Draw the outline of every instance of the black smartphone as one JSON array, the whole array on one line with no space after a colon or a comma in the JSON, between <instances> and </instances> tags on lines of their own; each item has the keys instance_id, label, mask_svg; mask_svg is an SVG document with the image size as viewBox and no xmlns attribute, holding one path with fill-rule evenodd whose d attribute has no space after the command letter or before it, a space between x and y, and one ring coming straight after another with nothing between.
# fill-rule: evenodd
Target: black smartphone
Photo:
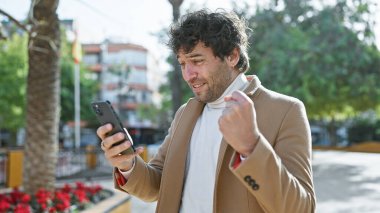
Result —
<instances>
[{"instance_id":1,"label":"black smartphone","mask_svg":"<svg viewBox=\"0 0 380 213\"><path fill-rule=\"evenodd\" d=\"M123 125L109 101L98 101L100 102L95 102L91 103L91 106L96 115L96 116L102 126L108 123L112 124L113 130L106 135L108 136L113 135L117 133L121 132L125 134L125 139L130 141L132 145L131 146L130 148L120 153L123 154L132 154L136 151L133 145L133 141L127 130ZM114 144L113 146L115 146L120 144L125 140L121 140L121 141Z\"/></svg>"}]
</instances>

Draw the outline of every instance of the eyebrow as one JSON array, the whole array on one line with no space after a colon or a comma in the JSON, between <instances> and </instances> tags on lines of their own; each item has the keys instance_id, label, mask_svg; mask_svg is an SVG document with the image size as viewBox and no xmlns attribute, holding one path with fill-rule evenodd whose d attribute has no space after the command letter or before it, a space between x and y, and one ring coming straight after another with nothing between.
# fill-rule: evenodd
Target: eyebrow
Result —
<instances>
[{"instance_id":1,"label":"eyebrow","mask_svg":"<svg viewBox=\"0 0 380 213\"><path fill-rule=\"evenodd\" d=\"M188 58L192 58L200 56L204 56L202 54L198 53L189 53L184 55L186 56L184 57Z\"/></svg>"},{"instance_id":2,"label":"eyebrow","mask_svg":"<svg viewBox=\"0 0 380 213\"><path fill-rule=\"evenodd\" d=\"M190 52L190 53L183 54L185 55L185 58L194 58L200 56L204 56L200 53L194 53ZM176 54L177 59L179 59L179 54Z\"/></svg>"},{"instance_id":3,"label":"eyebrow","mask_svg":"<svg viewBox=\"0 0 380 213\"><path fill-rule=\"evenodd\" d=\"M184 55L186 59L187 58L192 58L196 57L203 56L202 54L198 53L188 53ZM179 59L179 55L177 53L176 58Z\"/></svg>"}]
</instances>

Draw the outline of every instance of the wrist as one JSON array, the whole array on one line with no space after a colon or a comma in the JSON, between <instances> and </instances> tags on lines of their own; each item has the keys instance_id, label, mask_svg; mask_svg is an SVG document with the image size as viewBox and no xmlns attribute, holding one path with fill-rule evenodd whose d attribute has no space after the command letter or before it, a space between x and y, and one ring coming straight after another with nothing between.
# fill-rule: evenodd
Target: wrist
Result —
<instances>
[{"instance_id":1,"label":"wrist","mask_svg":"<svg viewBox=\"0 0 380 213\"><path fill-rule=\"evenodd\" d=\"M260 134L257 134L257 136L252 137L256 139L252 141L254 141L254 142L250 144L251 145L247 147L246 151L245 151L239 154L244 158L247 158L254 150L260 138Z\"/></svg>"},{"instance_id":2,"label":"wrist","mask_svg":"<svg viewBox=\"0 0 380 213\"><path fill-rule=\"evenodd\" d=\"M119 171L123 172L127 172L131 170L134 166L134 159L131 159L133 160L129 163L127 164L130 164L126 167L120 168L122 167L118 167Z\"/></svg>"},{"instance_id":3,"label":"wrist","mask_svg":"<svg viewBox=\"0 0 380 213\"><path fill-rule=\"evenodd\" d=\"M130 171L131 168L127 169L118 168L120 172L126 172Z\"/></svg>"}]
</instances>

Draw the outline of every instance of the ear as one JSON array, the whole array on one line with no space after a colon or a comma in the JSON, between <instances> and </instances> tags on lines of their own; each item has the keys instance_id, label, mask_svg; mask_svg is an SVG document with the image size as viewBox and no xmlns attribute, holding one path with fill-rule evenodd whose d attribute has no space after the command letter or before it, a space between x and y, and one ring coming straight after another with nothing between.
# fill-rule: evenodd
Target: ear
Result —
<instances>
[{"instance_id":1,"label":"ear","mask_svg":"<svg viewBox=\"0 0 380 213\"><path fill-rule=\"evenodd\" d=\"M234 48L229 56L226 57L227 64L233 69L234 69L238 62L240 58L240 53L238 48Z\"/></svg>"}]
</instances>

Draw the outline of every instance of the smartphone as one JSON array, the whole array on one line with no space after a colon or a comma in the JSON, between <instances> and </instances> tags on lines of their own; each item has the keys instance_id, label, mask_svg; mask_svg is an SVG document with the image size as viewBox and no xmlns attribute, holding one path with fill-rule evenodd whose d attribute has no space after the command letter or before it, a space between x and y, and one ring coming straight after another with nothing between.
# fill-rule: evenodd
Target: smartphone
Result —
<instances>
[{"instance_id":1,"label":"smartphone","mask_svg":"<svg viewBox=\"0 0 380 213\"><path fill-rule=\"evenodd\" d=\"M100 102L95 102L91 103L91 106L96 115L97 118L101 125L104 125L108 123L112 124L113 130L106 135L108 136L113 135L117 133L121 132L125 134L125 140L129 140L132 144L130 148L120 153L123 154L132 154L136 151L133 145L133 141L131 137L126 128L123 127L123 125L109 101L98 101ZM115 146L121 144L124 140L122 140L112 145Z\"/></svg>"}]
</instances>

